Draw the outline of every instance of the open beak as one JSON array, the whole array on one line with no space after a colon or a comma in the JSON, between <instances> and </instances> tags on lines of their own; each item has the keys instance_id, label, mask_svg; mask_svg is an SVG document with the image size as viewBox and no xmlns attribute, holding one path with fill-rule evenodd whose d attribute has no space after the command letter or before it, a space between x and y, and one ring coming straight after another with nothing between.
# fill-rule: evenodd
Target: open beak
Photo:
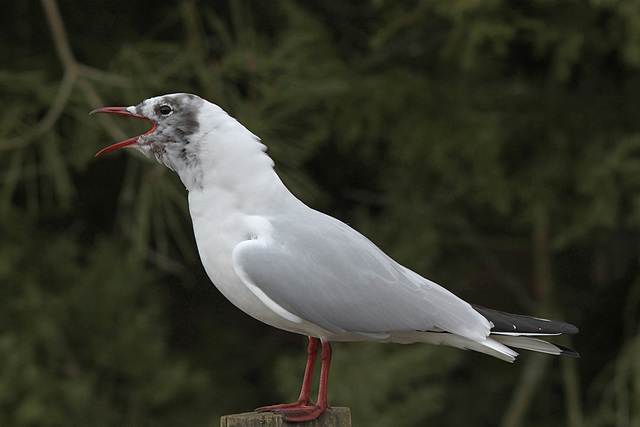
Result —
<instances>
[{"instance_id":1,"label":"open beak","mask_svg":"<svg viewBox=\"0 0 640 427\"><path fill-rule=\"evenodd\" d=\"M103 149L96 154L96 157L124 147L126 147L137 143L138 139L146 135L150 134L156 130L157 126L153 121L146 117L142 115L129 112L126 107L102 107L94 110L90 112L90 115L97 113L111 113L140 118L146 120L152 124L152 129L145 133L137 136L112 145L108 147Z\"/></svg>"}]
</instances>

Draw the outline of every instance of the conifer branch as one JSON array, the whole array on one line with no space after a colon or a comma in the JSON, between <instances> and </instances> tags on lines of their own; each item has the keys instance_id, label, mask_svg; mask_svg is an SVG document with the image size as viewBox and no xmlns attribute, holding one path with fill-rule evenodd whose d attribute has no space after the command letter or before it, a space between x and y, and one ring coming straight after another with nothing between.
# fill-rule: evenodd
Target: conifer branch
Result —
<instances>
[{"instance_id":1,"label":"conifer branch","mask_svg":"<svg viewBox=\"0 0 640 427\"><path fill-rule=\"evenodd\" d=\"M25 146L51 129L61 116L77 83L81 83L81 88L92 106L102 104L100 97L90 84L84 80L89 79L124 87L131 87L131 82L127 79L86 66L77 62L73 54L56 0L41 0L47 19L58 57L64 69L64 73L56 94L51 105L42 119L28 131L18 136L0 141L0 151L15 149ZM113 135L122 136L123 132L113 126L110 120L101 121L109 125L104 128Z\"/></svg>"}]
</instances>

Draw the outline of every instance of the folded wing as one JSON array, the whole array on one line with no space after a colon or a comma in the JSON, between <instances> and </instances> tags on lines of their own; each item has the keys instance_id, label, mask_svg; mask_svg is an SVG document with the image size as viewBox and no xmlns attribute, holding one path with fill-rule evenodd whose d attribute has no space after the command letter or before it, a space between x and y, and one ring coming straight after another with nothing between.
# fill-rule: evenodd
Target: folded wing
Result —
<instances>
[{"instance_id":1,"label":"folded wing","mask_svg":"<svg viewBox=\"0 0 640 427\"><path fill-rule=\"evenodd\" d=\"M233 255L234 268L245 283L259 297L269 300L267 305L281 307L286 311L334 333L351 332L380 337L393 331L446 331L476 341L483 341L489 334L491 324L467 303L440 286L399 265L363 236L340 221L315 211L297 215L288 215L285 222L271 218L272 231L267 235L242 242L235 248Z\"/></svg>"}]
</instances>

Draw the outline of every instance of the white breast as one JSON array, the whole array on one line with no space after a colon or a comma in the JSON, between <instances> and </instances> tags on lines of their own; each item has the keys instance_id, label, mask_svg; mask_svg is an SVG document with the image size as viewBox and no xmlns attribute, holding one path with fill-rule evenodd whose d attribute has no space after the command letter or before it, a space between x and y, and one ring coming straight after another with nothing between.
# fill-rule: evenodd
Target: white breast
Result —
<instances>
[{"instance_id":1,"label":"white breast","mask_svg":"<svg viewBox=\"0 0 640 427\"><path fill-rule=\"evenodd\" d=\"M323 329L305 321L298 323L286 319L271 309L258 298L240 278L234 269L232 261L232 254L235 247L240 243L267 231L268 221L263 218L259 220L254 216L247 215L241 212L231 203L224 203L225 198L208 191L202 192L189 192L189 208L192 219L197 246L205 270L213 283L226 298L237 307L249 315L262 322L281 329L302 334L318 336L328 338L331 334Z\"/></svg>"}]
</instances>

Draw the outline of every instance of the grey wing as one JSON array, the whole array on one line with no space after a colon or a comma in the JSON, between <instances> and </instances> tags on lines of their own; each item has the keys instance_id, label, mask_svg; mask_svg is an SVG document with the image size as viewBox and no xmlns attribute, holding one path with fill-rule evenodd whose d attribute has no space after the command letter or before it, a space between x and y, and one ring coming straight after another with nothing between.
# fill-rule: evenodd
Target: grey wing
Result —
<instances>
[{"instance_id":1,"label":"grey wing","mask_svg":"<svg viewBox=\"0 0 640 427\"><path fill-rule=\"evenodd\" d=\"M445 330L479 342L489 334L490 323L467 303L440 286L399 265L363 236L342 222L315 211L310 211L313 215L312 221L308 216L284 223L273 221L274 231L269 238L250 240L240 243L235 249L233 255L234 268L246 285L256 292L255 288L288 312L334 333L353 332L368 335L384 334L393 331Z\"/></svg>"}]
</instances>

